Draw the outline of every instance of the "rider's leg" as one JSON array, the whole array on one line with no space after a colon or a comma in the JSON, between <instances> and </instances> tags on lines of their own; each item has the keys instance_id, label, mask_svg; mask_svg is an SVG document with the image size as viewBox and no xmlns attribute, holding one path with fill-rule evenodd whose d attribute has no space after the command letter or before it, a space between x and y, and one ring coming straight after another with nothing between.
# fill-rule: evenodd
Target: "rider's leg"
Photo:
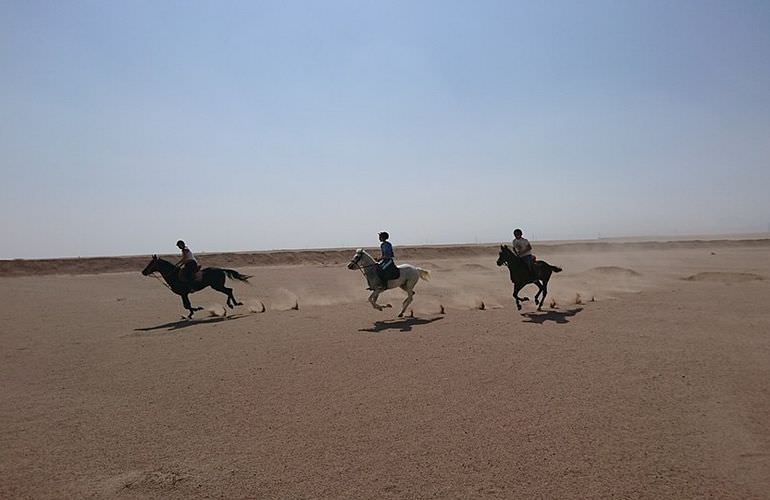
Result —
<instances>
[{"instance_id":1,"label":"rider's leg","mask_svg":"<svg viewBox=\"0 0 770 500\"><path fill-rule=\"evenodd\" d=\"M185 281L191 282L194 280L194 276L197 270L197 264L193 261L189 261L184 264L183 272Z\"/></svg>"},{"instance_id":2,"label":"rider's leg","mask_svg":"<svg viewBox=\"0 0 770 500\"><path fill-rule=\"evenodd\" d=\"M385 259L378 265L377 269L382 288L386 290L388 285L388 281L385 276L386 276L386 268L390 265L392 265L392 261Z\"/></svg>"},{"instance_id":3,"label":"rider's leg","mask_svg":"<svg viewBox=\"0 0 770 500\"><path fill-rule=\"evenodd\" d=\"M533 276L534 277L536 277L536 271L535 271L533 259L531 255L527 255L527 256L522 257L527 265L530 272Z\"/></svg>"}]
</instances>

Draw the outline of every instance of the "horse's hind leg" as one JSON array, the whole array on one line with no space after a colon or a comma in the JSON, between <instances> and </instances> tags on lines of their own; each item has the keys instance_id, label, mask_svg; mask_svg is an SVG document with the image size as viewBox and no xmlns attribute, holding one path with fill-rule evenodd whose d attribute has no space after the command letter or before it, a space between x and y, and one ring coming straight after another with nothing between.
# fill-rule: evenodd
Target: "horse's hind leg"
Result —
<instances>
[{"instance_id":1,"label":"horse's hind leg","mask_svg":"<svg viewBox=\"0 0 770 500\"><path fill-rule=\"evenodd\" d=\"M544 295L542 299L538 298L543 294L544 288L541 282L539 281L534 281L533 283L538 287L538 291L534 298L535 303L536 305L540 305L542 304L542 300L544 300Z\"/></svg>"},{"instance_id":2,"label":"horse's hind leg","mask_svg":"<svg viewBox=\"0 0 770 500\"><path fill-rule=\"evenodd\" d=\"M231 309L234 306L240 306L244 304L242 302L238 302L234 296L233 289L231 288L225 287L224 289L226 294L228 295L228 301L232 303Z\"/></svg>"},{"instance_id":3,"label":"horse's hind leg","mask_svg":"<svg viewBox=\"0 0 770 500\"><path fill-rule=\"evenodd\" d=\"M243 303L237 302L233 294L233 289L222 285L212 285L213 289L227 295L227 306L232 309L236 305L241 305Z\"/></svg>"},{"instance_id":4,"label":"horse's hind leg","mask_svg":"<svg viewBox=\"0 0 770 500\"><path fill-rule=\"evenodd\" d=\"M401 287L407 292L407 296L406 298L403 302L402 309L398 315L398 317L403 317L404 314L407 308L411 303L413 299L414 292L413 289L408 289L404 287Z\"/></svg>"},{"instance_id":5,"label":"horse's hind leg","mask_svg":"<svg viewBox=\"0 0 770 500\"><path fill-rule=\"evenodd\" d=\"M548 292L547 287L550 275L549 277L544 280L543 279L542 288L543 294L539 305L538 310L542 310L542 306L545 302L545 298L546 298Z\"/></svg>"},{"instance_id":6,"label":"horse's hind leg","mask_svg":"<svg viewBox=\"0 0 770 500\"><path fill-rule=\"evenodd\" d=\"M239 306L243 305L243 303L236 300L232 291L232 289L230 289L230 292L229 297L235 305Z\"/></svg>"}]
</instances>

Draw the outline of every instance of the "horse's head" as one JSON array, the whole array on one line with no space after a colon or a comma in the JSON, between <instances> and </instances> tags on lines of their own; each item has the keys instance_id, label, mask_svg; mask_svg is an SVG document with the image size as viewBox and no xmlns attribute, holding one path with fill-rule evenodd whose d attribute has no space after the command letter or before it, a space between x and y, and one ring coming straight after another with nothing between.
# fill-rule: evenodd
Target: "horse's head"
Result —
<instances>
[{"instance_id":1,"label":"horse's head","mask_svg":"<svg viewBox=\"0 0 770 500\"><path fill-rule=\"evenodd\" d=\"M351 270L355 270L359 268L360 264L359 263L364 253L363 249L357 249L353 257L350 261L347 267Z\"/></svg>"},{"instance_id":2,"label":"horse's head","mask_svg":"<svg viewBox=\"0 0 770 500\"><path fill-rule=\"evenodd\" d=\"M509 258L512 253L509 248L505 245L500 245L500 250L498 258L496 263L499 267L509 262Z\"/></svg>"},{"instance_id":3,"label":"horse's head","mask_svg":"<svg viewBox=\"0 0 770 500\"><path fill-rule=\"evenodd\" d=\"M147 276L157 271L159 271L158 264L158 259L157 255L153 255L151 260L142 272L143 276Z\"/></svg>"}]
</instances>

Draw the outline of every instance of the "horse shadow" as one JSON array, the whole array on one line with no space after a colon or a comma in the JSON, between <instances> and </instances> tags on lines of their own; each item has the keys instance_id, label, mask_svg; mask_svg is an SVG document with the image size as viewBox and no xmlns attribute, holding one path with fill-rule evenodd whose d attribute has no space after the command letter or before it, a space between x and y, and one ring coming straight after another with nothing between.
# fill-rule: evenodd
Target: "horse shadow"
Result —
<instances>
[{"instance_id":1,"label":"horse shadow","mask_svg":"<svg viewBox=\"0 0 770 500\"><path fill-rule=\"evenodd\" d=\"M526 317L525 323L529 323L542 324L548 321L552 321L558 324L565 324L569 322L569 318L575 316L584 309L582 308L578 308L562 311L554 311L554 310L543 312L529 312L521 314Z\"/></svg>"},{"instance_id":2,"label":"horse shadow","mask_svg":"<svg viewBox=\"0 0 770 500\"><path fill-rule=\"evenodd\" d=\"M416 318L412 317L393 320L376 321L372 328L365 328L357 330L360 332L365 332L376 333L387 330L398 330L402 332L410 332L414 326L425 325L443 319L443 315L430 319Z\"/></svg>"},{"instance_id":3,"label":"horse shadow","mask_svg":"<svg viewBox=\"0 0 770 500\"><path fill-rule=\"evenodd\" d=\"M244 314L238 314L229 316L194 319L185 319L166 323L150 327L136 328L133 330L136 332L147 332L159 330L174 331L195 326L206 325L240 319L248 316Z\"/></svg>"}]
</instances>

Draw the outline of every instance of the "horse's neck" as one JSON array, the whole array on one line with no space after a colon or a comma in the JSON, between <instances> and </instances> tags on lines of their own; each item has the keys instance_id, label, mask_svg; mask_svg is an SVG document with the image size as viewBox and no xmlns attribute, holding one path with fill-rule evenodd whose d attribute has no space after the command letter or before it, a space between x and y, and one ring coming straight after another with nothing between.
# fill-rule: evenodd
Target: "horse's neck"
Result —
<instances>
[{"instance_id":1,"label":"horse's neck","mask_svg":"<svg viewBox=\"0 0 770 500\"><path fill-rule=\"evenodd\" d=\"M159 259L158 264L158 268L165 281L170 285L171 285L177 281L177 277L176 266L169 262L163 259Z\"/></svg>"},{"instance_id":2,"label":"horse's neck","mask_svg":"<svg viewBox=\"0 0 770 500\"><path fill-rule=\"evenodd\" d=\"M511 252L511 253L508 254L507 259L509 269L513 270L518 268L523 267L523 261L517 256Z\"/></svg>"},{"instance_id":3,"label":"horse's neck","mask_svg":"<svg viewBox=\"0 0 770 500\"><path fill-rule=\"evenodd\" d=\"M375 266L376 268L376 263L372 257L367 253L363 252L360 265L367 280L371 282L372 279L376 278L376 273Z\"/></svg>"},{"instance_id":4,"label":"horse's neck","mask_svg":"<svg viewBox=\"0 0 770 500\"><path fill-rule=\"evenodd\" d=\"M370 266L375 264L375 260L374 259L371 255L364 251L363 250L361 259L361 266L363 267Z\"/></svg>"}]
</instances>

